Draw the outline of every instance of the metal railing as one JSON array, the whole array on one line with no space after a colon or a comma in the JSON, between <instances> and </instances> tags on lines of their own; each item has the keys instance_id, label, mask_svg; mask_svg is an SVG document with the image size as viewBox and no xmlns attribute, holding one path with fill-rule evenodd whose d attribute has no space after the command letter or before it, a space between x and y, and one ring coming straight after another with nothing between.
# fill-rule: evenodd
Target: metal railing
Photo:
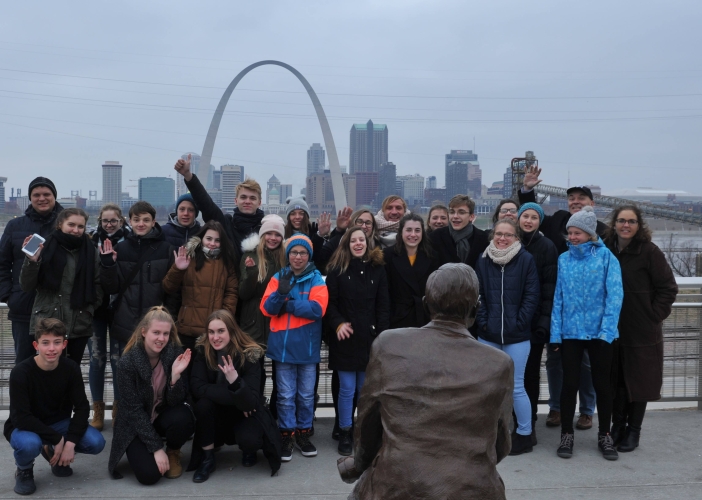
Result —
<instances>
[{"instance_id":1,"label":"metal railing","mask_svg":"<svg viewBox=\"0 0 702 500\"><path fill-rule=\"evenodd\" d=\"M664 339L664 362L662 396L661 402L698 402L698 409L702 410L702 348L702 278L676 278L680 291L671 314L663 323ZM0 410L9 408L9 376L14 363L14 344L11 332L11 324L7 317L7 306L0 303ZM318 390L320 407L332 407L331 386L331 372L327 367L328 351L323 343L320 381ZM110 406L113 398L111 367L107 362L104 399ZM545 370L545 353L542 359L541 388L540 404L548 401L548 388ZM89 352L85 353L81 367L88 395L89 391L88 382ZM270 361L267 359L266 368L268 376L265 395L269 396L271 388L270 371Z\"/></svg>"}]
</instances>

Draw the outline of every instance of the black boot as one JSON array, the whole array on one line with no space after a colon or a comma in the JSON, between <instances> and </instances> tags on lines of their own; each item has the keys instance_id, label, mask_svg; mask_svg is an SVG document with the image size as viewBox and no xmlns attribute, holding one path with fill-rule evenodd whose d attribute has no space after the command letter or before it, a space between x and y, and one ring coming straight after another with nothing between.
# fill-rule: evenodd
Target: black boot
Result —
<instances>
[{"instance_id":1,"label":"black boot","mask_svg":"<svg viewBox=\"0 0 702 500\"><path fill-rule=\"evenodd\" d=\"M533 448L531 435L526 435L526 436L515 433L512 442L512 446L511 450L509 454L511 456L519 455L525 453L533 452Z\"/></svg>"},{"instance_id":2,"label":"black boot","mask_svg":"<svg viewBox=\"0 0 702 500\"><path fill-rule=\"evenodd\" d=\"M200 465L197 469L193 477L193 482L197 483L201 483L207 481L210 474L216 470L216 463L214 451L213 449L209 450L203 450L204 458Z\"/></svg>"},{"instance_id":3,"label":"black boot","mask_svg":"<svg viewBox=\"0 0 702 500\"><path fill-rule=\"evenodd\" d=\"M632 402L628 404L629 417L628 415L629 425L626 430L626 434L617 449L621 452L630 452L635 450L639 446L640 432L647 404L646 402Z\"/></svg>"},{"instance_id":4,"label":"black boot","mask_svg":"<svg viewBox=\"0 0 702 500\"><path fill-rule=\"evenodd\" d=\"M338 449L338 453L343 456L351 456L353 449L351 427L346 428L340 428Z\"/></svg>"},{"instance_id":5,"label":"black boot","mask_svg":"<svg viewBox=\"0 0 702 500\"><path fill-rule=\"evenodd\" d=\"M33 494L36 490L36 485L34 481L33 470L33 464L31 468L25 469L21 469L17 468L15 475L15 483L14 492L21 495L29 495Z\"/></svg>"},{"instance_id":6,"label":"black boot","mask_svg":"<svg viewBox=\"0 0 702 500\"><path fill-rule=\"evenodd\" d=\"M531 442L532 446L536 446L537 445L536 428L535 426L536 420L534 417L532 420L532 425Z\"/></svg>"},{"instance_id":7,"label":"black boot","mask_svg":"<svg viewBox=\"0 0 702 500\"><path fill-rule=\"evenodd\" d=\"M610 434L615 447L624 439L626 426L627 414L627 394L625 388L618 388L613 402L612 415L612 425Z\"/></svg>"},{"instance_id":8,"label":"black boot","mask_svg":"<svg viewBox=\"0 0 702 500\"><path fill-rule=\"evenodd\" d=\"M630 427L627 427L626 434L625 438L621 442L617 448L618 452L630 452L635 450L639 446L640 432L635 430Z\"/></svg>"}]
</instances>

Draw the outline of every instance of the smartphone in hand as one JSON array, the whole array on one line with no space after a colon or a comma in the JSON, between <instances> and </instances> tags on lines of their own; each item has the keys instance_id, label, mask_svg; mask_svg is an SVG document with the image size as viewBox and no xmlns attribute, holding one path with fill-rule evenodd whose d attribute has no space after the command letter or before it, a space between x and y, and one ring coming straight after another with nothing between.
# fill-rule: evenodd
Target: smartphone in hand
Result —
<instances>
[{"instance_id":1,"label":"smartphone in hand","mask_svg":"<svg viewBox=\"0 0 702 500\"><path fill-rule=\"evenodd\" d=\"M34 234L27 244L21 250L26 254L31 257L35 255L40 246L45 242L45 238L37 234Z\"/></svg>"}]
</instances>

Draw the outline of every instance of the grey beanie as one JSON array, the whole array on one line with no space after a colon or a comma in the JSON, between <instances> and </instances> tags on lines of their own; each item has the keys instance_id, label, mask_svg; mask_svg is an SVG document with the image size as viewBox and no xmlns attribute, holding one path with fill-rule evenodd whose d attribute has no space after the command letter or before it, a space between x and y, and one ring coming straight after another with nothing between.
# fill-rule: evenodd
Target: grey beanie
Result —
<instances>
[{"instance_id":1,"label":"grey beanie","mask_svg":"<svg viewBox=\"0 0 702 500\"><path fill-rule=\"evenodd\" d=\"M286 220L287 220L291 212L297 209L303 210L309 217L310 213L309 208L304 195L296 197L288 197L286 201Z\"/></svg>"},{"instance_id":2,"label":"grey beanie","mask_svg":"<svg viewBox=\"0 0 702 500\"><path fill-rule=\"evenodd\" d=\"M572 215L566 225L566 229L570 227L575 227L580 229L592 236L597 236L596 230L597 226L597 218L592 207L590 206L585 206L579 211Z\"/></svg>"}]
</instances>

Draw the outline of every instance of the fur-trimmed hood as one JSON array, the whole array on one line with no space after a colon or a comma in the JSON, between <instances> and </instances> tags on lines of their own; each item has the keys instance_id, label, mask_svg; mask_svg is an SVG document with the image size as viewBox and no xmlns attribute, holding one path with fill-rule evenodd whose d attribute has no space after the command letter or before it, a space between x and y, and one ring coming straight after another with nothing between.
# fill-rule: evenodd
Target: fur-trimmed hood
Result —
<instances>
[{"instance_id":1,"label":"fur-trimmed hood","mask_svg":"<svg viewBox=\"0 0 702 500\"><path fill-rule=\"evenodd\" d=\"M256 233L252 233L242 241L241 245L241 249L243 253L255 251L258 246L260 242L260 236Z\"/></svg>"},{"instance_id":2,"label":"fur-trimmed hood","mask_svg":"<svg viewBox=\"0 0 702 500\"><path fill-rule=\"evenodd\" d=\"M375 266L381 266L385 264L384 259L384 255L382 249L378 247L374 247L371 251L369 255L371 264Z\"/></svg>"},{"instance_id":3,"label":"fur-trimmed hood","mask_svg":"<svg viewBox=\"0 0 702 500\"><path fill-rule=\"evenodd\" d=\"M188 257L193 258L195 257L196 252L197 248L201 245L201 238L200 238L196 236L189 239L186 245L187 255Z\"/></svg>"}]
</instances>

